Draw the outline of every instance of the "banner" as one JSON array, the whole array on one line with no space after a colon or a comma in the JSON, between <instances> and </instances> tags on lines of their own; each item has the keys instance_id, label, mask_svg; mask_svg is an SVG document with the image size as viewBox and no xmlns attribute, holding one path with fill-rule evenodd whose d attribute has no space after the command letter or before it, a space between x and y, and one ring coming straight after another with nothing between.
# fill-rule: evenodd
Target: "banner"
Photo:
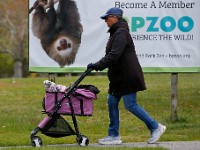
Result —
<instances>
[{"instance_id":1,"label":"banner","mask_svg":"<svg viewBox=\"0 0 200 150\"><path fill-rule=\"evenodd\" d=\"M58 23L51 27L51 31L46 35L40 35L39 39L37 33L34 33L37 27L38 23L33 26L35 9L29 15L29 70L32 72L77 72L85 70L87 64L96 62L104 56L106 43L109 37L108 28L104 20L100 19L100 16L104 15L109 8L114 7L122 9L124 13L124 17L127 21L129 25L131 34L136 48L136 52L144 72L200 72L200 0L144 0L73 0L75 1L65 0L69 4L70 8L70 17L65 20L68 25L71 21L70 31L66 31L67 35L64 39L64 46L57 46L61 42L56 41L46 44L48 48L45 51L44 40L43 41L43 47L41 44L41 38L48 37L53 34L58 35L55 31L56 26L62 26ZM56 56L52 54L53 48L64 56L76 50L73 55L71 60L60 60L63 58L55 58ZM29 9L33 6L35 0L29 0ZM49 28L46 23L43 27L44 29ZM67 47L69 51L62 51ZM58 3L53 6L57 9ZM80 41L77 39L78 35L80 35ZM77 21L80 16L80 22Z\"/></svg>"}]
</instances>

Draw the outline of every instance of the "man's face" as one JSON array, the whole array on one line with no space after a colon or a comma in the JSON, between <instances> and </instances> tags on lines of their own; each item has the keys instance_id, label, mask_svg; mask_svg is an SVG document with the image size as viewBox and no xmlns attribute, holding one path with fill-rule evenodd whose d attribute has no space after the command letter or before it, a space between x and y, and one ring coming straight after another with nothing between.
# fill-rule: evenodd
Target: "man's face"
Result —
<instances>
[{"instance_id":1,"label":"man's face","mask_svg":"<svg viewBox=\"0 0 200 150\"><path fill-rule=\"evenodd\" d=\"M106 22L108 27L110 27L119 20L118 19L116 16L110 15L105 18L105 22Z\"/></svg>"}]
</instances>

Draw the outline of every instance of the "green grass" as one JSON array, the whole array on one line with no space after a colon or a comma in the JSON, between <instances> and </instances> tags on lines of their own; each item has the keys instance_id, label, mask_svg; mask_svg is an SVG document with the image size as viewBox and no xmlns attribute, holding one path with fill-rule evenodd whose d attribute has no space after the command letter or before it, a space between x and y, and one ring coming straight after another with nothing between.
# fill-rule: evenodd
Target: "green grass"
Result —
<instances>
[{"instance_id":1,"label":"green grass","mask_svg":"<svg viewBox=\"0 0 200 150\"><path fill-rule=\"evenodd\" d=\"M153 118L167 126L166 132L159 141L194 141L200 139L200 127L200 74L179 74L178 93L178 121L175 122L170 120L171 111L170 106L171 99L170 95L171 85L171 74L145 74L145 77L148 90L138 93L138 104L142 106ZM21 145L30 146L30 138L29 140L30 133L41 121L46 116L42 114L41 115L42 107L41 103L45 93L43 86L43 81L49 78L47 77L42 78L4 79L0 79L0 138L0 146L16 146ZM90 143L96 143L97 139L101 138L107 134L107 128L109 120L107 110L107 93L108 81L106 76L87 76L80 84L92 84L98 87L101 92L98 95L98 100L94 101L94 112L92 117L77 117L79 128L82 133L88 136ZM124 109L122 101L120 103L120 119L121 123L120 130L121 137L124 142L145 142L149 137L149 132L143 123ZM55 144L76 143L76 136L70 136L62 138L51 138L38 133L38 134L43 140L44 145ZM66 85L77 80L78 76L69 76L65 77L56 77L56 83ZM65 116L65 119L73 126L71 116Z\"/></svg>"}]
</instances>

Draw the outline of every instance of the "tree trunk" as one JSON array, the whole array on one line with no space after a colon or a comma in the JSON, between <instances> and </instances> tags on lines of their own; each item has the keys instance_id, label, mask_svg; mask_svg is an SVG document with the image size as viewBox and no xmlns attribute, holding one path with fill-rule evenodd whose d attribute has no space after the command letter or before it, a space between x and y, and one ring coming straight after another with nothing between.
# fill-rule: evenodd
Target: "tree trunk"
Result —
<instances>
[{"instance_id":1,"label":"tree trunk","mask_svg":"<svg viewBox=\"0 0 200 150\"><path fill-rule=\"evenodd\" d=\"M14 63L14 78L22 78L23 74L22 73L22 66L23 66L21 61L19 60L15 60Z\"/></svg>"}]
</instances>

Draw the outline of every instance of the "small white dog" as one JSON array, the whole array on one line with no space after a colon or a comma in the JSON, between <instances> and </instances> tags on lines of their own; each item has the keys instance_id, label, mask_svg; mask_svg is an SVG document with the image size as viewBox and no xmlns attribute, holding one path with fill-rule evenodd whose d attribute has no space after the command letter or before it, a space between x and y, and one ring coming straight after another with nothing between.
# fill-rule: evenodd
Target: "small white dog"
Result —
<instances>
[{"instance_id":1,"label":"small white dog","mask_svg":"<svg viewBox=\"0 0 200 150\"><path fill-rule=\"evenodd\" d=\"M46 80L43 82L44 88L45 86L46 91L51 92L65 92L67 88L65 87L67 86L62 85L58 85L53 82L49 81L50 80Z\"/></svg>"}]
</instances>

